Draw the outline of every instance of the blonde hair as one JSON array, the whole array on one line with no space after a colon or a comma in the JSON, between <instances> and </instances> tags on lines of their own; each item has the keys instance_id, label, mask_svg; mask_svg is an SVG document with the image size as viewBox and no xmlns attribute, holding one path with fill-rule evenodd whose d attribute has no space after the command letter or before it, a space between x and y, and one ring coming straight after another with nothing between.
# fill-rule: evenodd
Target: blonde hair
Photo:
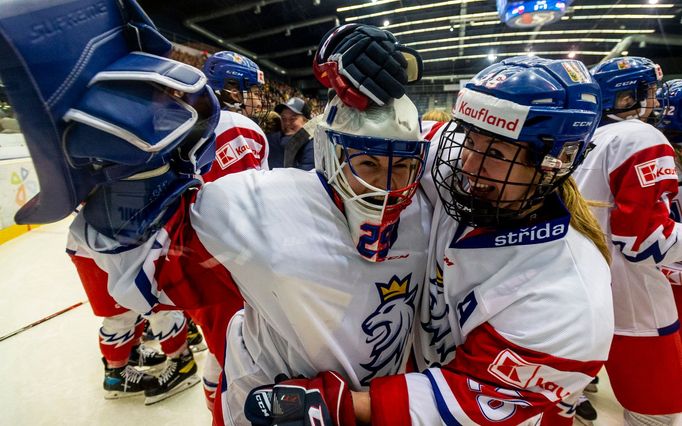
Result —
<instances>
[{"instance_id":1,"label":"blonde hair","mask_svg":"<svg viewBox=\"0 0 682 426\"><path fill-rule=\"evenodd\" d=\"M590 209L590 202L584 199L580 192L574 179L570 176L559 188L559 193L567 209L571 215L570 225L576 230L588 238L592 240L609 265L611 262L611 254L604 234L597 220ZM605 207L598 203L592 203L596 206Z\"/></svg>"},{"instance_id":2,"label":"blonde hair","mask_svg":"<svg viewBox=\"0 0 682 426\"><path fill-rule=\"evenodd\" d=\"M423 114L422 119L424 121L450 122L452 116L444 110L438 109L433 109Z\"/></svg>"}]
</instances>

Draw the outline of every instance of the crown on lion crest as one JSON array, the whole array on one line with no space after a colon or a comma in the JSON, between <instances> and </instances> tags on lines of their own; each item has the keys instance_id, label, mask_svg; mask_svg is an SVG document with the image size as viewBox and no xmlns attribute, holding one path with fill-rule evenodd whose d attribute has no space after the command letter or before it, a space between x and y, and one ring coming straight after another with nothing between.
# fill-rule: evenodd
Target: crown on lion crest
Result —
<instances>
[{"instance_id":1,"label":"crown on lion crest","mask_svg":"<svg viewBox=\"0 0 682 426\"><path fill-rule=\"evenodd\" d=\"M377 283L377 286L380 292L382 302L385 302L396 297L401 296L405 296L408 292L411 275L409 273L406 277L401 280L398 276L394 275L389 281L388 283Z\"/></svg>"}]
</instances>

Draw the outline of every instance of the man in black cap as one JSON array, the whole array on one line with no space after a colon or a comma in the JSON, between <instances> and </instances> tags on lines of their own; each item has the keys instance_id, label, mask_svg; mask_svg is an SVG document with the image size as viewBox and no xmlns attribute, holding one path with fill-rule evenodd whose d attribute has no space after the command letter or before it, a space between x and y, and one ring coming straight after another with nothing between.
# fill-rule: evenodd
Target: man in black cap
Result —
<instances>
[{"instance_id":1,"label":"man in black cap","mask_svg":"<svg viewBox=\"0 0 682 426\"><path fill-rule=\"evenodd\" d=\"M313 144L308 137L293 137L298 133L304 132L303 127L311 117L311 111L310 107L302 98L296 97L292 97L284 104L280 104L275 107L275 111L281 116L282 127L281 131L268 134L269 151L268 162L271 168L286 167L293 167L305 170L311 170L314 166L314 159ZM299 140L295 145L289 146L292 140ZM285 164L285 152L290 161Z\"/></svg>"}]
</instances>

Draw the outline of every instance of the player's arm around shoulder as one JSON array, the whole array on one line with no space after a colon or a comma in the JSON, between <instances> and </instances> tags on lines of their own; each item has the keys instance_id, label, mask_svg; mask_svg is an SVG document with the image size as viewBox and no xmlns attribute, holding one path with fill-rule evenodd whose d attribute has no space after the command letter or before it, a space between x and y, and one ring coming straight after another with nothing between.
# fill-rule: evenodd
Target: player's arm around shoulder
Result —
<instances>
[{"instance_id":1,"label":"player's arm around shoulder","mask_svg":"<svg viewBox=\"0 0 682 426\"><path fill-rule=\"evenodd\" d=\"M610 277L608 265L593 244L581 235L570 234L565 238L540 244L524 246L524 251L532 261L517 265L520 277L527 277L523 283L512 277L503 285L498 285L477 294L478 305L485 304L489 320L464 329L467 340L456 349L455 358L450 364L418 373L375 379L370 385L371 424L455 424L506 425L531 424L540 417L553 420L548 424L571 424L573 404L580 392L599 371L608 355L613 329L613 319L609 285ZM405 401L401 405L391 401Z\"/></svg>"}]
</instances>

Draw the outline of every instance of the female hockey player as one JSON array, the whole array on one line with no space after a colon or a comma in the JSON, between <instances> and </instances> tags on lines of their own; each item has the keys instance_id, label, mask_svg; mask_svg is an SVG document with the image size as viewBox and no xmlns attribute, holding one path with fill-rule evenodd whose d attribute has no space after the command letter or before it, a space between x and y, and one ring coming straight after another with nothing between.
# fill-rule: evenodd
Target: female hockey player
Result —
<instances>
[{"instance_id":1,"label":"female hockey player","mask_svg":"<svg viewBox=\"0 0 682 426\"><path fill-rule=\"evenodd\" d=\"M432 174L439 197L435 209L429 252L429 284L425 286L415 347L419 373L374 378L367 393L350 393L337 374L325 372L312 379L295 379L252 393L249 401L271 397L273 412L252 416L253 421L278 423L297 410L306 418L320 414L342 424L367 423L379 425L462 425L572 424L572 408L581 392L606 360L613 329L608 252L602 233L570 176L581 158L599 119L600 90L579 61L516 57L491 66L479 73L458 95L453 122L442 131ZM307 389L297 407L291 402L299 389Z\"/></svg>"},{"instance_id":2,"label":"female hockey player","mask_svg":"<svg viewBox=\"0 0 682 426\"><path fill-rule=\"evenodd\" d=\"M138 311L148 311L158 304L189 308L200 307L242 295L246 301L244 313L234 317L228 327L224 368L224 422L244 424L242 409L247 392L255 387L271 382L279 374L311 376L322 370L338 369L356 390L364 389L372 378L403 371L417 302L422 290L431 208L417 186L423 170L428 143L420 140L417 110L407 97L389 101L384 107L371 106L364 112L345 106L337 97L328 105L323 128L316 136L316 150L319 154L319 173L286 169L271 171L250 171L229 175L203 186L193 197L186 199L164 229L142 246L116 254L92 253L96 261L109 275L110 291L116 300ZM82 248L112 248L112 241L89 228L81 214L71 227Z\"/></svg>"},{"instance_id":3,"label":"female hockey player","mask_svg":"<svg viewBox=\"0 0 682 426\"><path fill-rule=\"evenodd\" d=\"M682 79L675 79L665 83L658 101L663 105L667 103L661 122L658 127L663 133L672 145L675 151L675 161L678 178L678 188L680 185L680 178L682 175ZM671 284L674 297L677 308L678 317L682 315L682 263L678 262L671 265L661 267L662 272L666 275ZM677 198L671 204L671 214L676 222L682 222L682 200L679 192ZM678 331L682 337L682 328L678 329Z\"/></svg>"},{"instance_id":4,"label":"female hockey player","mask_svg":"<svg viewBox=\"0 0 682 426\"><path fill-rule=\"evenodd\" d=\"M659 107L655 92L663 77L660 66L643 57L621 57L603 62L590 71L602 92L602 119L592 141L593 148L574 176L585 198L602 202L610 207L595 209L595 213L610 242L612 285L615 320L615 334L606 367L611 386L617 399L624 408L624 418L627 425L673 425L681 422L682 404L678 389L682 378L682 344L678 333L679 319L668 280L658 267L682 260L682 226L670 217L678 189L674 150L661 132L648 123L654 116L653 111Z\"/></svg>"}]
</instances>

